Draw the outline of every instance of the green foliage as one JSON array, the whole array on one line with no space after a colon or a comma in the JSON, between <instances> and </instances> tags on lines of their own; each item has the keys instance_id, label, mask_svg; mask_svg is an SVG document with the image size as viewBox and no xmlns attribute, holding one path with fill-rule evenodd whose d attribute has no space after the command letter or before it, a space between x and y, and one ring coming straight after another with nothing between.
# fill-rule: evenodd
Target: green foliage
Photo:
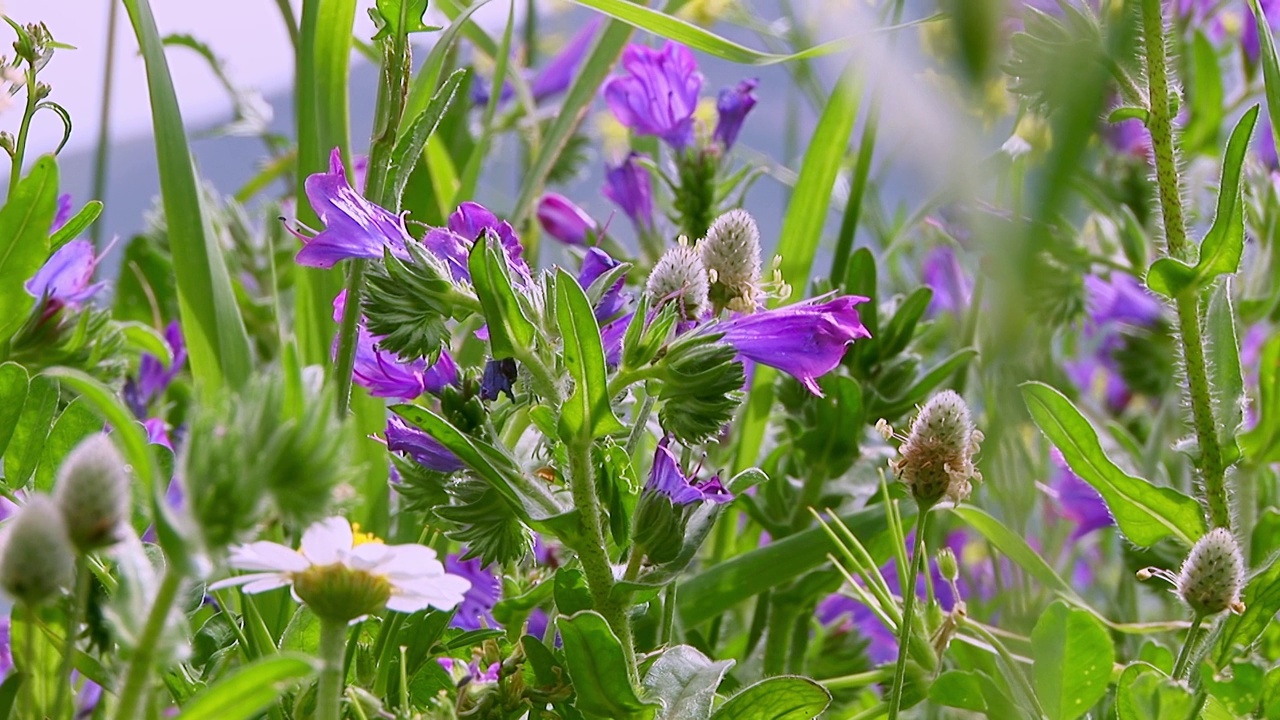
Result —
<instances>
[{"instance_id":1,"label":"green foliage","mask_svg":"<svg viewBox=\"0 0 1280 720\"><path fill-rule=\"evenodd\" d=\"M561 440L568 444L590 441L595 438L626 430L612 410L606 379L605 357L598 325L591 305L584 291L568 273L559 269L556 278L556 310L563 341L563 360L573 384L573 391L560 408L559 429Z\"/></svg>"},{"instance_id":2,"label":"green foliage","mask_svg":"<svg viewBox=\"0 0 1280 720\"><path fill-rule=\"evenodd\" d=\"M6 341L18 330L35 301L23 286L44 263L49 251L49 230L55 214L58 183L58 169L54 156L44 156L35 163L30 173L18 182L8 201L0 210L0 342Z\"/></svg>"},{"instance_id":3,"label":"green foliage","mask_svg":"<svg viewBox=\"0 0 1280 720\"><path fill-rule=\"evenodd\" d=\"M807 678L788 676L782 676L764 679L744 689L723 705L711 716L711 720L811 720L820 716L830 703L830 694L821 685Z\"/></svg>"},{"instance_id":4,"label":"green foliage","mask_svg":"<svg viewBox=\"0 0 1280 720\"><path fill-rule=\"evenodd\" d=\"M1115 649L1105 627L1092 615L1082 610L1070 608L1061 601L1052 604L1041 617L1030 637L1035 652L1034 677L1038 700L1051 720L1074 720L1086 714L1105 695L1112 673L1112 666L1115 660Z\"/></svg>"},{"instance_id":5,"label":"green foliage","mask_svg":"<svg viewBox=\"0 0 1280 720\"><path fill-rule=\"evenodd\" d=\"M487 323L491 355L496 360L527 357L531 350L535 331L533 323L525 314L512 283L512 272L506 255L498 238L493 233L486 233L474 243L469 256L470 274Z\"/></svg>"},{"instance_id":6,"label":"green foliage","mask_svg":"<svg viewBox=\"0 0 1280 720\"><path fill-rule=\"evenodd\" d=\"M221 678L218 684L193 697L184 707L179 716L180 720L246 720L256 717L291 687L307 679L316 672L315 662L309 656L298 654L280 654L261 658L238 669Z\"/></svg>"},{"instance_id":7,"label":"green foliage","mask_svg":"<svg viewBox=\"0 0 1280 720\"><path fill-rule=\"evenodd\" d=\"M662 403L659 416L662 427L686 445L700 443L718 433L731 419L741 399L741 389L746 380L742 362L735 360L736 352L730 345L717 342L717 335L690 335L671 344L659 365L661 383L657 397Z\"/></svg>"},{"instance_id":8,"label":"green foliage","mask_svg":"<svg viewBox=\"0 0 1280 720\"><path fill-rule=\"evenodd\" d=\"M369 13L379 28L374 40L414 33L431 31L440 29L439 27L426 25L423 21L428 4L427 0L378 0Z\"/></svg>"},{"instance_id":9,"label":"green foliage","mask_svg":"<svg viewBox=\"0 0 1280 720\"><path fill-rule=\"evenodd\" d=\"M557 621L564 644L566 665L576 693L575 706L585 717L615 720L646 720L654 718L657 706L638 697L632 684L621 644L603 617L592 611L582 611Z\"/></svg>"},{"instance_id":10,"label":"green foliage","mask_svg":"<svg viewBox=\"0 0 1280 720\"><path fill-rule=\"evenodd\" d=\"M381 263L372 263L366 275L367 286L362 305L370 333L381 337L378 346L406 358L424 357L434 361L449 333L444 321L455 313L454 288L447 269L420 245L412 242L409 246L409 257L403 260L388 253Z\"/></svg>"}]
</instances>

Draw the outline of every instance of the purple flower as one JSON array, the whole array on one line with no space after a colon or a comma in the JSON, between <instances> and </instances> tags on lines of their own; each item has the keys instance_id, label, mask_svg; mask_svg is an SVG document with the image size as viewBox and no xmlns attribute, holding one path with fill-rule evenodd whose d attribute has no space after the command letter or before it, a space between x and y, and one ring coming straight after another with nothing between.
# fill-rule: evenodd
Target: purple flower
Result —
<instances>
[{"instance_id":1,"label":"purple flower","mask_svg":"<svg viewBox=\"0 0 1280 720\"><path fill-rule=\"evenodd\" d=\"M162 395L167 388L180 372L186 363L187 350L179 321L173 321L165 328L164 337L169 348L172 359L167 369L159 358L150 354L143 354L140 361L137 388L140 400L144 406L149 404L152 400Z\"/></svg>"},{"instance_id":2,"label":"purple flower","mask_svg":"<svg viewBox=\"0 0 1280 720\"><path fill-rule=\"evenodd\" d=\"M0 679L6 678L14 667L11 645L11 627L9 614L7 613L0 617Z\"/></svg>"},{"instance_id":3,"label":"purple flower","mask_svg":"<svg viewBox=\"0 0 1280 720\"><path fill-rule=\"evenodd\" d=\"M542 69L535 73L529 83L530 94L535 102L540 102L560 94L567 90L578 74L578 70L593 42L596 34L603 22L603 18L597 17L591 20L557 53L550 60ZM472 101L479 106L488 103L491 95L488 87L475 82L472 89ZM515 92L510 82L504 82L499 101L505 103L514 96Z\"/></svg>"},{"instance_id":4,"label":"purple flower","mask_svg":"<svg viewBox=\"0 0 1280 720\"><path fill-rule=\"evenodd\" d=\"M747 115L757 103L754 91L758 84L758 79L744 79L735 87L722 89L717 100L718 121L712 138L727 152L734 144Z\"/></svg>"},{"instance_id":5,"label":"purple flower","mask_svg":"<svg viewBox=\"0 0 1280 720\"><path fill-rule=\"evenodd\" d=\"M1241 46L1248 63L1252 66L1258 62L1260 54L1260 40L1258 22L1252 11L1251 7L1246 4L1244 11L1244 23L1241 35ZM1280 13L1280 0L1260 0L1260 8L1272 30Z\"/></svg>"},{"instance_id":6,"label":"purple flower","mask_svg":"<svg viewBox=\"0 0 1280 720\"><path fill-rule=\"evenodd\" d=\"M387 248L400 257L406 256L406 243L412 241L402 219L361 196L347 181L339 149L335 147L331 154L329 172L313 174L305 181L306 193L313 209L326 227L323 231L309 238L295 232L305 245L295 256L300 265L330 269L339 261L349 259L382 259Z\"/></svg>"},{"instance_id":7,"label":"purple flower","mask_svg":"<svg viewBox=\"0 0 1280 720\"><path fill-rule=\"evenodd\" d=\"M857 600L846 595L835 593L822 600L817 606L815 615L824 626L843 632L857 632L867 643L865 651L870 662L874 665L881 665L893 661L896 657L897 639L895 634L867 607Z\"/></svg>"},{"instance_id":8,"label":"purple flower","mask_svg":"<svg viewBox=\"0 0 1280 720\"><path fill-rule=\"evenodd\" d=\"M484 672L480 669L477 661L468 663L448 657L438 657L437 661L446 672L457 677L460 684L464 679L467 684L486 683L494 683L500 679L500 663L492 663Z\"/></svg>"},{"instance_id":9,"label":"purple flower","mask_svg":"<svg viewBox=\"0 0 1280 720\"><path fill-rule=\"evenodd\" d=\"M858 338L870 338L870 333L862 324L854 306L868 300L864 297L850 295L837 297L826 302L811 301L737 317L727 321L703 326L703 331L723 333L723 341L735 347L740 357L784 371L793 376L815 395L823 396L816 379L835 368L843 358L846 346Z\"/></svg>"},{"instance_id":10,"label":"purple flower","mask_svg":"<svg viewBox=\"0 0 1280 720\"><path fill-rule=\"evenodd\" d=\"M682 150L692 142L694 134L693 119L703 81L692 52L681 45L668 40L660 50L637 44L630 44L622 55L622 65L627 74L609 80L603 89L605 99L611 111L620 122L638 134L659 136L677 151Z\"/></svg>"},{"instance_id":11,"label":"purple flower","mask_svg":"<svg viewBox=\"0 0 1280 720\"><path fill-rule=\"evenodd\" d=\"M1108 123L1105 135L1107 141L1113 149L1123 154L1144 157L1148 156L1150 152L1149 134L1141 119L1131 118L1115 123Z\"/></svg>"},{"instance_id":12,"label":"purple flower","mask_svg":"<svg viewBox=\"0 0 1280 720\"><path fill-rule=\"evenodd\" d=\"M717 475L702 483L696 483L682 472L677 459L669 448L670 437L666 436L660 440L656 449L650 475L645 487L647 491L658 493L667 497L673 505L687 505L706 500L720 505L729 502L734 498L722 485Z\"/></svg>"},{"instance_id":13,"label":"purple flower","mask_svg":"<svg viewBox=\"0 0 1280 720\"><path fill-rule=\"evenodd\" d=\"M171 439L169 435L167 424L163 418L155 417L144 420L143 424L146 431L149 443L159 445L173 451L174 447Z\"/></svg>"},{"instance_id":14,"label":"purple flower","mask_svg":"<svg viewBox=\"0 0 1280 720\"><path fill-rule=\"evenodd\" d=\"M482 400L491 401L495 400L502 394L506 394L514 402L513 388L518 372L515 360L510 358L499 360L488 359L484 369L481 382L480 396Z\"/></svg>"},{"instance_id":15,"label":"purple flower","mask_svg":"<svg viewBox=\"0 0 1280 720\"><path fill-rule=\"evenodd\" d=\"M61 229L72 216L72 197L68 192L58 195L56 212L50 230L51 235Z\"/></svg>"},{"instance_id":16,"label":"purple flower","mask_svg":"<svg viewBox=\"0 0 1280 720\"><path fill-rule=\"evenodd\" d=\"M1264 113L1259 123L1255 148L1258 159L1264 167L1273 172L1280 170L1280 157L1278 157L1275 141L1275 134L1268 114Z\"/></svg>"},{"instance_id":17,"label":"purple flower","mask_svg":"<svg viewBox=\"0 0 1280 720\"><path fill-rule=\"evenodd\" d=\"M91 283L92 277L101 257L96 255L93 245L89 240L72 240L57 250L24 286L28 293L39 299L48 299L47 314L65 306L76 310L105 287L106 283Z\"/></svg>"},{"instance_id":18,"label":"purple flower","mask_svg":"<svg viewBox=\"0 0 1280 720\"><path fill-rule=\"evenodd\" d=\"M480 558L465 560L460 558L466 553L448 554L445 560L445 568L448 573L466 578L471 582L471 586L464 595L462 603L458 606L451 622L451 626L465 630L500 627L492 615L492 610L501 597L502 586L498 577L483 566Z\"/></svg>"},{"instance_id":19,"label":"purple flower","mask_svg":"<svg viewBox=\"0 0 1280 720\"><path fill-rule=\"evenodd\" d=\"M1114 525L1114 521L1102 498L1095 489L1072 472L1058 448L1053 448L1050 454L1055 470L1049 486L1050 499L1049 508L1052 513L1067 520L1075 525L1071 535L1071 540L1077 540L1097 530Z\"/></svg>"},{"instance_id":20,"label":"purple flower","mask_svg":"<svg viewBox=\"0 0 1280 720\"><path fill-rule=\"evenodd\" d=\"M397 415L390 415L385 433L387 447L390 451L404 453L426 469L444 473L461 471L465 466L457 456L424 431L409 425Z\"/></svg>"},{"instance_id":21,"label":"purple flower","mask_svg":"<svg viewBox=\"0 0 1280 720\"><path fill-rule=\"evenodd\" d=\"M1100 327L1115 324L1120 324L1143 327L1154 325L1161 316L1162 304L1152 295L1132 276L1125 273L1113 272L1107 281L1093 275L1086 276L1084 281L1086 290L1089 316L1095 326Z\"/></svg>"},{"instance_id":22,"label":"purple flower","mask_svg":"<svg viewBox=\"0 0 1280 720\"><path fill-rule=\"evenodd\" d=\"M598 278L622 264L600 248L588 248L581 265L578 282L584 290L588 289ZM628 297L622 292L625 282L625 275L618 278L610 288L604 292L594 310L594 315L598 321L603 322L615 316L627 305Z\"/></svg>"},{"instance_id":23,"label":"purple flower","mask_svg":"<svg viewBox=\"0 0 1280 720\"><path fill-rule=\"evenodd\" d=\"M499 220L495 214L478 203L469 201L463 203L449 217L447 223L449 231L469 241L466 250L470 250L470 244L480 239L485 230L493 232L499 239L511 268L517 276L514 280L517 285L528 285L531 280L531 274L528 266L523 257L523 248L511 225L506 220ZM459 247L455 245L446 251L447 257L441 256L452 268L455 261L459 260ZM433 247L433 243L439 245L439 239L428 243L428 249L440 256L437 247ZM466 259L465 255L460 258L462 267L466 268ZM469 280L469 271L465 278Z\"/></svg>"},{"instance_id":24,"label":"purple flower","mask_svg":"<svg viewBox=\"0 0 1280 720\"><path fill-rule=\"evenodd\" d=\"M947 313L962 315L968 308L972 298L973 284L971 279L960 264L953 249L945 244L931 250L923 261L923 281L933 292L928 311L931 316Z\"/></svg>"},{"instance_id":25,"label":"purple flower","mask_svg":"<svg viewBox=\"0 0 1280 720\"><path fill-rule=\"evenodd\" d=\"M362 318L357 327L356 348L353 369L353 382L369 390L372 396L411 400L427 392L438 394L448 385L456 383L458 374L457 366L447 350L443 350L435 363L430 366L421 358L410 361L403 360L395 353L383 350L377 345L381 338L370 333L365 326ZM340 323L346 304L345 289L333 301L334 321ZM339 340L335 337L333 352L337 352Z\"/></svg>"},{"instance_id":26,"label":"purple flower","mask_svg":"<svg viewBox=\"0 0 1280 720\"><path fill-rule=\"evenodd\" d=\"M619 166L607 166L604 194L620 208L630 219L639 232L650 232L654 226L654 215L652 181L648 170L636 161L641 155L632 151Z\"/></svg>"},{"instance_id":27,"label":"purple flower","mask_svg":"<svg viewBox=\"0 0 1280 720\"><path fill-rule=\"evenodd\" d=\"M537 219L547 234L560 242L570 245L584 246L589 238L599 233L595 223L589 215L570 200L562 195L552 192L544 195L539 204L537 212Z\"/></svg>"}]
</instances>

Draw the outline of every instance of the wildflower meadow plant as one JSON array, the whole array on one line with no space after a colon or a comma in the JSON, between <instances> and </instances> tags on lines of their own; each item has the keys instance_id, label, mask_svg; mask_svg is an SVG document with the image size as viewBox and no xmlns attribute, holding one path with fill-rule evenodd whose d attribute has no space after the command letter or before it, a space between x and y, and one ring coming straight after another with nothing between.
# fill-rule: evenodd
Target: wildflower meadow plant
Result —
<instances>
[{"instance_id":1,"label":"wildflower meadow plant","mask_svg":"<svg viewBox=\"0 0 1280 720\"><path fill-rule=\"evenodd\" d=\"M83 129L120 109L111 83L91 114L56 74L94 75L102 64L56 2L38 5L45 17L5 17L14 52L0 59L0 145L12 161L0 214L0 719L313 718L320 720L804 720L812 718L1280 718L1280 200L1274 137L1280 114L1276 2L1093 0L747 4L743 2L514 4L487 15L474 3L375 0L359 25L352 0L310 0L219 20L278 31L279 45L259 48L293 70L292 92L270 101L241 83L242 50L156 23L149 0L122 0L131 31L111 29L145 68L159 197L144 218L121 217L130 193L156 185L141 159L110 168L120 140ZM206 76L170 74L169 56L188 51L209 64L233 117L211 131L182 122ZM271 119L276 101L295 109L287 123ZM263 160L231 168L250 146Z\"/></svg>"}]
</instances>

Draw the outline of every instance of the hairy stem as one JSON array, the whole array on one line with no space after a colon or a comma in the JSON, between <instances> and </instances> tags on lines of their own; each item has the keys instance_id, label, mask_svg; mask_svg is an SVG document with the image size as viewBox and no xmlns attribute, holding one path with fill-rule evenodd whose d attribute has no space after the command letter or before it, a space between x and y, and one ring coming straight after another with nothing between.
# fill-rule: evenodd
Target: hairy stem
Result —
<instances>
[{"instance_id":1,"label":"hairy stem","mask_svg":"<svg viewBox=\"0 0 1280 720\"><path fill-rule=\"evenodd\" d=\"M119 702L115 716L119 720L133 720L144 715L141 710L148 693L156 646L161 636L169 614L182 583L183 576L174 564L170 564L165 571L125 678L119 697Z\"/></svg>"},{"instance_id":2,"label":"hairy stem","mask_svg":"<svg viewBox=\"0 0 1280 720\"><path fill-rule=\"evenodd\" d=\"M70 676L79 625L88 605L90 582L90 575L85 558L82 554L78 554L76 559L75 574L75 592L66 621L60 666L56 677L59 683L52 716L56 720L61 720L65 708L71 694Z\"/></svg>"},{"instance_id":3,"label":"hairy stem","mask_svg":"<svg viewBox=\"0 0 1280 720\"><path fill-rule=\"evenodd\" d=\"M1176 681L1182 679L1186 672L1188 664L1199 637L1199 631L1204 618L1203 614L1197 613L1193 617L1192 622L1172 670L1171 678Z\"/></svg>"},{"instance_id":4,"label":"hairy stem","mask_svg":"<svg viewBox=\"0 0 1280 720\"><path fill-rule=\"evenodd\" d=\"M899 714L905 683L906 668L915 609L916 593L916 579L920 574L924 559L924 540L929 512L929 507L920 507L918 511L910 572L901 584L903 600L903 614L898 630L898 654L888 708L888 720L895 720Z\"/></svg>"},{"instance_id":5,"label":"hairy stem","mask_svg":"<svg viewBox=\"0 0 1280 720\"><path fill-rule=\"evenodd\" d=\"M322 664L317 687L315 720L340 720L340 702L343 690L344 680L342 671L344 666L347 635L347 623L341 620L321 619L319 653Z\"/></svg>"},{"instance_id":6,"label":"hairy stem","mask_svg":"<svg viewBox=\"0 0 1280 720\"><path fill-rule=\"evenodd\" d=\"M1161 0L1143 0L1142 7L1144 45L1146 54L1150 104L1148 122L1155 162L1157 185L1166 240L1166 251L1169 256L1185 262L1190 260L1192 254L1187 237L1173 135L1170 83ZM1192 419L1200 454L1197 462L1202 478L1202 499L1209 511L1209 519L1214 526L1230 528L1230 515L1225 484L1225 469L1213 411L1198 305L1199 293L1192 291L1176 296L1179 334L1183 351L1185 372L1192 413Z\"/></svg>"},{"instance_id":7,"label":"hairy stem","mask_svg":"<svg viewBox=\"0 0 1280 720\"><path fill-rule=\"evenodd\" d=\"M11 174L7 198L11 201L14 197L21 180L25 153L31 122L36 111L37 97L36 72L29 62L25 74L26 103L12 155Z\"/></svg>"}]
</instances>

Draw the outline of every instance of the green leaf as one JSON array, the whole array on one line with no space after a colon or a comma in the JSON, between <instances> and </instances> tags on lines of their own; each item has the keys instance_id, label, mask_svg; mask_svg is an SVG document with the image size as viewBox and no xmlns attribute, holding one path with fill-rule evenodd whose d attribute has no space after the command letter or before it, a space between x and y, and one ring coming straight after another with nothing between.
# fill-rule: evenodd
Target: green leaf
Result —
<instances>
[{"instance_id":1,"label":"green leaf","mask_svg":"<svg viewBox=\"0 0 1280 720\"><path fill-rule=\"evenodd\" d=\"M1212 389L1216 406L1215 415L1219 425L1219 442L1223 452L1224 467L1228 467L1240 458L1240 449L1236 440L1236 434L1244 419L1244 383L1240 360L1235 314L1231 297L1233 284L1229 278L1218 284L1210 299L1206 319L1207 349L1212 376Z\"/></svg>"},{"instance_id":2,"label":"green leaf","mask_svg":"<svg viewBox=\"0 0 1280 720\"><path fill-rule=\"evenodd\" d=\"M1140 120L1144 125L1148 122L1149 112L1146 108L1127 106L1116 108L1110 112L1107 118L1107 122L1113 124L1122 122L1126 120L1133 119Z\"/></svg>"},{"instance_id":3,"label":"green leaf","mask_svg":"<svg viewBox=\"0 0 1280 720\"><path fill-rule=\"evenodd\" d=\"M1239 443L1244 455L1252 466L1260 466L1280 461L1280 334L1266 341L1261 350L1258 366L1258 401L1259 421L1253 428L1239 435Z\"/></svg>"},{"instance_id":4,"label":"green leaf","mask_svg":"<svg viewBox=\"0 0 1280 720\"><path fill-rule=\"evenodd\" d=\"M466 436L446 420L428 409L413 405L395 405L390 409L411 424L426 432L452 452L473 471L507 499L524 521L544 521L568 512L571 508L560 498L552 494L545 483L527 476L505 452L479 439Z\"/></svg>"},{"instance_id":5,"label":"green leaf","mask_svg":"<svg viewBox=\"0 0 1280 720\"><path fill-rule=\"evenodd\" d=\"M950 670L938 676L929 689L929 699L932 703L981 713L986 712L987 708L983 693L982 683L978 676L973 673L959 670Z\"/></svg>"},{"instance_id":6,"label":"green leaf","mask_svg":"<svg viewBox=\"0 0 1280 720\"><path fill-rule=\"evenodd\" d=\"M12 362L0 363L0 456L4 455L21 416L28 394L28 377L26 369L22 366Z\"/></svg>"},{"instance_id":7,"label":"green leaf","mask_svg":"<svg viewBox=\"0 0 1280 720\"><path fill-rule=\"evenodd\" d=\"M172 363L172 352L163 334L148 325L136 321L116 323L130 345L158 358L167 369Z\"/></svg>"},{"instance_id":8,"label":"green leaf","mask_svg":"<svg viewBox=\"0 0 1280 720\"><path fill-rule=\"evenodd\" d=\"M499 242L491 233L487 233L475 242L469 255L468 264L476 294L480 302L488 327L491 354L494 360L520 357L531 349L535 331L533 324L525 315L512 285L509 266L506 255Z\"/></svg>"},{"instance_id":9,"label":"green leaf","mask_svg":"<svg viewBox=\"0 0 1280 720\"><path fill-rule=\"evenodd\" d=\"M1106 628L1092 615L1082 610L1069 608L1063 601L1057 601L1051 605L1040 618L1031 634L1031 641L1034 652L1034 675L1036 694L1050 720L1075 720L1090 710L1106 693L1115 660L1115 650Z\"/></svg>"},{"instance_id":10,"label":"green leaf","mask_svg":"<svg viewBox=\"0 0 1280 720\"><path fill-rule=\"evenodd\" d=\"M23 286L41 267L49 255L49 229L56 213L58 184L58 168L53 155L46 155L38 159L27 176L19 181L13 195L0 210L0 343L7 341L24 323L35 300Z\"/></svg>"},{"instance_id":11,"label":"green leaf","mask_svg":"<svg viewBox=\"0 0 1280 720\"><path fill-rule=\"evenodd\" d=\"M23 674L16 672L9 675L0 685L0 720L6 720L11 717L12 711L15 706L20 689L23 684Z\"/></svg>"},{"instance_id":12,"label":"green leaf","mask_svg":"<svg viewBox=\"0 0 1280 720\"><path fill-rule=\"evenodd\" d=\"M290 689L316 673L317 667L314 660L307 656L298 654L277 654L264 657L234 670L219 678L217 683L192 698L183 708L178 720L247 720L256 717Z\"/></svg>"},{"instance_id":13,"label":"green leaf","mask_svg":"<svg viewBox=\"0 0 1280 720\"><path fill-rule=\"evenodd\" d=\"M1143 662L1135 662L1125 667L1116 684L1116 713L1119 720L1162 720L1166 718L1186 718L1191 714L1193 699L1190 690L1184 685L1173 681L1155 667Z\"/></svg>"},{"instance_id":14,"label":"green leaf","mask_svg":"<svg viewBox=\"0 0 1280 720\"><path fill-rule=\"evenodd\" d=\"M841 74L819 119L806 152L785 214L777 252L782 258L780 269L783 278L792 283L802 283L809 277L830 208L830 201L855 123L858 109L858 90L853 79L855 75L850 67ZM738 453L733 469L741 470L754 465L764 437L773 403L773 383L777 372L757 365L737 433Z\"/></svg>"},{"instance_id":15,"label":"green leaf","mask_svg":"<svg viewBox=\"0 0 1280 720\"><path fill-rule=\"evenodd\" d=\"M19 710L17 716L21 718L45 718L52 714L56 691L66 682L58 677L61 657L60 639L63 632L61 613L54 607L46 605L42 608L25 608L13 611L10 623L10 647L21 650L13 655L14 669L23 675L23 693L16 706ZM42 627L56 628L56 635L42 631Z\"/></svg>"},{"instance_id":16,"label":"green leaf","mask_svg":"<svg viewBox=\"0 0 1280 720\"><path fill-rule=\"evenodd\" d=\"M591 595L582 571L574 568L567 568L561 567L555 572L553 583L553 595L557 613L567 616L592 608L593 603Z\"/></svg>"},{"instance_id":17,"label":"green leaf","mask_svg":"<svg viewBox=\"0 0 1280 720\"><path fill-rule=\"evenodd\" d=\"M4 481L11 490L22 489L35 471L53 424L59 397L58 384L46 377L38 376L31 380L27 398L4 455Z\"/></svg>"},{"instance_id":18,"label":"green leaf","mask_svg":"<svg viewBox=\"0 0 1280 720\"><path fill-rule=\"evenodd\" d=\"M1273 143L1277 138L1280 132L1280 63L1270 25L1260 5L1258 0L1249 0L1250 8L1257 22L1260 55L1265 89L1265 94L1271 129Z\"/></svg>"},{"instance_id":19,"label":"green leaf","mask_svg":"<svg viewBox=\"0 0 1280 720\"><path fill-rule=\"evenodd\" d=\"M820 715L830 703L830 693L818 683L808 678L789 676L778 676L765 679L747 687L724 704L711 716L711 720L812 720Z\"/></svg>"},{"instance_id":20,"label":"green leaf","mask_svg":"<svg viewBox=\"0 0 1280 720\"><path fill-rule=\"evenodd\" d=\"M466 26L472 14L477 10L487 4L488 0L480 0L469 6L458 14L435 40L431 50L414 80L405 103L404 118L417 118L421 116L431 101L440 94L436 84L443 69L447 57L460 31ZM397 147L412 130L415 124L405 123L399 129L400 137L397 142Z\"/></svg>"},{"instance_id":21,"label":"green leaf","mask_svg":"<svg viewBox=\"0 0 1280 720\"><path fill-rule=\"evenodd\" d=\"M927 287L915 289L899 306L878 340L880 358L887 359L896 356L904 351L915 334L916 327L926 311L932 298L933 290Z\"/></svg>"},{"instance_id":22,"label":"green leaf","mask_svg":"<svg viewBox=\"0 0 1280 720\"><path fill-rule=\"evenodd\" d=\"M663 700L663 707L658 714L659 720L696 720L709 717L717 689L725 675L735 662L731 659L713 662L697 649L687 645L679 645L666 649L650 667L642 683L649 696Z\"/></svg>"},{"instance_id":23,"label":"green leaf","mask_svg":"<svg viewBox=\"0 0 1280 720\"><path fill-rule=\"evenodd\" d=\"M1224 157L1216 212L1212 226L1201 244L1198 263L1192 267L1181 261L1170 257L1161 258L1151 265L1147 278L1147 287L1160 294L1171 297L1202 288L1219 275L1236 272L1243 252L1244 232L1244 213L1240 187L1243 164L1252 131L1260 109L1255 104L1241 118L1232 133Z\"/></svg>"},{"instance_id":24,"label":"green leaf","mask_svg":"<svg viewBox=\"0 0 1280 720\"><path fill-rule=\"evenodd\" d=\"M1031 547L1023 536L1011 530L994 517L977 507L965 505L959 505L952 508L952 512L960 517L996 547L1001 554L1013 561L1042 585L1079 605L1084 605L1075 590Z\"/></svg>"},{"instance_id":25,"label":"green leaf","mask_svg":"<svg viewBox=\"0 0 1280 720\"><path fill-rule=\"evenodd\" d=\"M559 434L566 443L584 442L626 429L614 414L609 398L605 358L599 327L589 300L575 279L561 268L556 270L556 311L563 340L563 357L565 365L574 383L572 394L560 407Z\"/></svg>"},{"instance_id":26,"label":"green leaf","mask_svg":"<svg viewBox=\"0 0 1280 720\"><path fill-rule=\"evenodd\" d=\"M1166 537L1173 537L1190 547L1205 531L1205 523L1200 506L1194 499L1167 487L1158 487L1145 480L1127 474L1108 458L1093 427L1068 399L1055 389L1042 383L1029 382L1022 385L1023 398L1031 415L1044 434L1062 453L1072 471L1096 489L1103 498L1123 534L1136 545L1149 546Z\"/></svg>"},{"instance_id":27,"label":"green leaf","mask_svg":"<svg viewBox=\"0 0 1280 720\"><path fill-rule=\"evenodd\" d=\"M1228 666L1219 670L1201 663L1200 674L1201 683L1211 696L1221 702L1234 718L1249 718L1262 700L1266 670L1256 659L1237 659Z\"/></svg>"},{"instance_id":28,"label":"green leaf","mask_svg":"<svg viewBox=\"0 0 1280 720\"><path fill-rule=\"evenodd\" d=\"M1223 96L1222 73L1219 67L1216 49L1201 30L1196 30L1193 35L1189 55L1190 81L1189 85L1190 115L1191 120L1181 136L1182 146L1187 153L1196 154L1203 148L1214 144L1223 119Z\"/></svg>"},{"instance_id":29,"label":"green leaf","mask_svg":"<svg viewBox=\"0 0 1280 720\"><path fill-rule=\"evenodd\" d=\"M424 109L405 125L406 129L397 141L391 156L391 164L388 172L391 182L389 197L395 207L400 207L405 186L421 155L424 147L439 125L441 119L453 101L459 87L466 78L469 70L464 68L454 71L437 90Z\"/></svg>"},{"instance_id":30,"label":"green leaf","mask_svg":"<svg viewBox=\"0 0 1280 720\"><path fill-rule=\"evenodd\" d=\"M576 696L575 707L588 717L606 718L612 720L648 720L654 717L658 706L640 699L631 683L623 648L603 617L594 611L583 611L557 621L563 642L566 663Z\"/></svg>"},{"instance_id":31,"label":"green leaf","mask_svg":"<svg viewBox=\"0 0 1280 720\"><path fill-rule=\"evenodd\" d=\"M768 65L821 56L835 52L850 43L850 38L832 41L791 54L785 55L756 51L722 37L689 22L669 14L623 0L573 0L580 4L627 23L639 29L651 32L661 37L674 40L691 48L735 63L751 65Z\"/></svg>"},{"instance_id":32,"label":"green leaf","mask_svg":"<svg viewBox=\"0 0 1280 720\"><path fill-rule=\"evenodd\" d=\"M374 11L370 13L381 19L381 27L373 37L374 41L389 37L440 29L422 22L428 5L427 0L377 0Z\"/></svg>"},{"instance_id":33,"label":"green leaf","mask_svg":"<svg viewBox=\"0 0 1280 720\"><path fill-rule=\"evenodd\" d=\"M85 402L77 398L66 407L55 422L44 444L35 478L35 489L44 492L50 492L54 486L57 470L68 453L85 438L103 430L103 422L94 410Z\"/></svg>"},{"instance_id":34,"label":"green leaf","mask_svg":"<svg viewBox=\"0 0 1280 720\"><path fill-rule=\"evenodd\" d=\"M49 248L52 253L74 239L97 219L103 210L103 203L97 200L91 200L82 209L64 223L49 239Z\"/></svg>"},{"instance_id":35,"label":"green leaf","mask_svg":"<svg viewBox=\"0 0 1280 720\"><path fill-rule=\"evenodd\" d=\"M715 617L740 602L772 588L777 587L827 562L831 546L830 538L822 528L815 527L773 542L708 568L681 582L677 596L677 609L686 627L692 627ZM877 506L839 516L852 533L874 548L873 552L881 559L888 557L887 525L882 506Z\"/></svg>"},{"instance_id":36,"label":"green leaf","mask_svg":"<svg viewBox=\"0 0 1280 720\"><path fill-rule=\"evenodd\" d=\"M1259 638L1280 610L1280 563L1274 553L1268 564L1249 580L1242 594L1245 610L1241 615L1228 615L1222 624L1216 652L1217 666L1224 667L1236 653L1238 647L1249 647Z\"/></svg>"},{"instance_id":37,"label":"green leaf","mask_svg":"<svg viewBox=\"0 0 1280 720\"><path fill-rule=\"evenodd\" d=\"M178 291L179 306L193 377L205 393L213 393L224 383L239 388L251 373L251 349L219 243L209 235L183 123L163 47L148 0L124 0L135 31L147 73L163 204Z\"/></svg>"}]
</instances>

